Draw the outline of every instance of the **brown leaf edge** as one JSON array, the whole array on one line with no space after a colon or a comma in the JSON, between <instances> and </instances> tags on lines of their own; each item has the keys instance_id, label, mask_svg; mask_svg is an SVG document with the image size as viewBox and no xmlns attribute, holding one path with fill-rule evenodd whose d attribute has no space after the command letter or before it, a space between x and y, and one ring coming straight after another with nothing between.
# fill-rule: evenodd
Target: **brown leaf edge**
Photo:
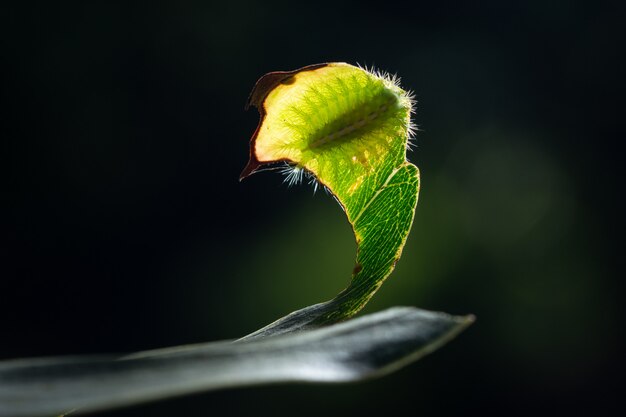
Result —
<instances>
[{"instance_id":1,"label":"brown leaf edge","mask_svg":"<svg viewBox=\"0 0 626 417\"><path fill-rule=\"evenodd\" d=\"M279 71L267 73L258 79L246 102L245 109L248 110L251 105L258 109L260 117L259 122L250 140L249 161L241 173L239 179L241 181L256 171L263 163L267 163L267 161L262 162L258 160L255 154L255 143L258 133L266 115L266 110L264 106L264 102L270 92L280 84L290 84L294 81L293 76L301 72L315 70L329 65L329 63L321 63L309 65L292 71ZM280 161L271 161L275 163Z\"/></svg>"}]
</instances>

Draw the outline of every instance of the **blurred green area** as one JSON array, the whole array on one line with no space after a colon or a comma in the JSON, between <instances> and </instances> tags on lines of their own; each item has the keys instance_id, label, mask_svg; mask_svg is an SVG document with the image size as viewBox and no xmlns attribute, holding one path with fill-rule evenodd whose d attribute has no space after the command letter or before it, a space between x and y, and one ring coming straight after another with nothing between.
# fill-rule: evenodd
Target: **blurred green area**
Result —
<instances>
[{"instance_id":1,"label":"blurred green area","mask_svg":"<svg viewBox=\"0 0 626 417\"><path fill-rule=\"evenodd\" d=\"M232 415L407 414L442 416L461 414L499 415L600 414L621 401L618 373L623 364L622 196L620 143L624 138L624 7L612 2L546 2L461 4L417 3L409 5L335 1L331 3L247 2L235 3L200 2L117 6L96 1L74 6L47 3L34 7L3 6L0 42L6 75L2 81L4 155L9 157L2 229L5 258L0 285L0 357L127 351L242 336L300 307L330 299L348 283L357 250L348 221L332 198L303 185L289 190L276 173L260 173L239 184L236 180L248 157L248 140L256 125L257 115L242 109L255 80L268 71L287 70L322 61L359 62L397 73L417 97L418 146L408 157L421 169L422 187L413 228L398 267L367 307L368 312L402 304L478 317L472 328L438 352L390 377L355 385L262 387L206 394L97 415L108 416L214 415L218 409Z\"/></svg>"}]
</instances>

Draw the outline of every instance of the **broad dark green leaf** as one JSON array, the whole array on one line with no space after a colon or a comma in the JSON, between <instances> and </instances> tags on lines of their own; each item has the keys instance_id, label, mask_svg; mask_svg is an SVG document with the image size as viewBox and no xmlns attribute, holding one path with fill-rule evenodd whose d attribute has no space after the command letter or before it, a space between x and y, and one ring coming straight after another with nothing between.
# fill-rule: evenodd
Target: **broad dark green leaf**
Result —
<instances>
[{"instance_id":1,"label":"broad dark green leaf","mask_svg":"<svg viewBox=\"0 0 626 417\"><path fill-rule=\"evenodd\" d=\"M245 341L210 343L143 352L124 356L79 357L26 359L0 362L0 417L53 416L73 410L80 412L133 404L196 392L223 388L285 382L346 382L379 376L390 372L431 352L453 337L473 321L473 317L457 317L407 307L395 308L319 329Z\"/></svg>"}]
</instances>

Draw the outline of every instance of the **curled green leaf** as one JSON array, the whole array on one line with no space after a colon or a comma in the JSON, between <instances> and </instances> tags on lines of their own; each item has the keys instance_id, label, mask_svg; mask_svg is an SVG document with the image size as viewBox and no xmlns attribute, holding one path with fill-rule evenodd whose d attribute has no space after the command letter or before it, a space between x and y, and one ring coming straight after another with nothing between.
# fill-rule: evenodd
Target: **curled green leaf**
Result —
<instances>
[{"instance_id":1,"label":"curled green leaf","mask_svg":"<svg viewBox=\"0 0 626 417\"><path fill-rule=\"evenodd\" d=\"M296 312L248 337L279 333L342 321L352 316L362 308L390 274L400 256L412 223L420 185L418 168L406 160L406 153L413 131L411 120L413 101L410 94L401 89L396 78L343 63L316 64L289 72L272 72L259 79L250 96L249 104L258 108L261 120L250 142L250 160L241 175L242 179L255 172L264 164L287 163L290 181L306 175L312 177L331 192L344 210L353 229L358 247L356 263L349 286L332 300Z\"/></svg>"}]
</instances>

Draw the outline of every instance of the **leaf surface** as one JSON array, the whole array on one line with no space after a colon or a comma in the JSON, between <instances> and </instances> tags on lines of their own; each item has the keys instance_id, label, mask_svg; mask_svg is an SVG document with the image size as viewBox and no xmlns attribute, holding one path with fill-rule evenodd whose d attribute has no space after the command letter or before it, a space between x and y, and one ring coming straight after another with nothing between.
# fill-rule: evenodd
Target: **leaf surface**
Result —
<instances>
[{"instance_id":1,"label":"leaf surface","mask_svg":"<svg viewBox=\"0 0 626 417\"><path fill-rule=\"evenodd\" d=\"M0 362L0 417L50 416L58 415L75 409L79 412L122 406L202 391L233 387L286 382L343 382L360 380L386 374L429 353L454 336L471 323L473 317L457 317L406 307L397 307L335 325L310 331L250 341L229 342L225 341L143 352L125 356L78 357L25 359Z\"/></svg>"},{"instance_id":2,"label":"leaf surface","mask_svg":"<svg viewBox=\"0 0 626 417\"><path fill-rule=\"evenodd\" d=\"M261 119L250 143L250 159L240 178L244 178L266 164L285 162L291 167L291 175L311 175L332 193L344 210L353 229L358 247L356 263L350 285L333 300L309 307L263 329L257 335L314 327L344 320L354 315L363 307L392 271L400 256L412 223L420 185L418 168L406 160L406 150L412 131L411 119L412 101L411 96L399 87L397 80L344 63L329 63L309 66L295 71L270 73L259 79L248 101L259 109Z\"/></svg>"}]
</instances>

